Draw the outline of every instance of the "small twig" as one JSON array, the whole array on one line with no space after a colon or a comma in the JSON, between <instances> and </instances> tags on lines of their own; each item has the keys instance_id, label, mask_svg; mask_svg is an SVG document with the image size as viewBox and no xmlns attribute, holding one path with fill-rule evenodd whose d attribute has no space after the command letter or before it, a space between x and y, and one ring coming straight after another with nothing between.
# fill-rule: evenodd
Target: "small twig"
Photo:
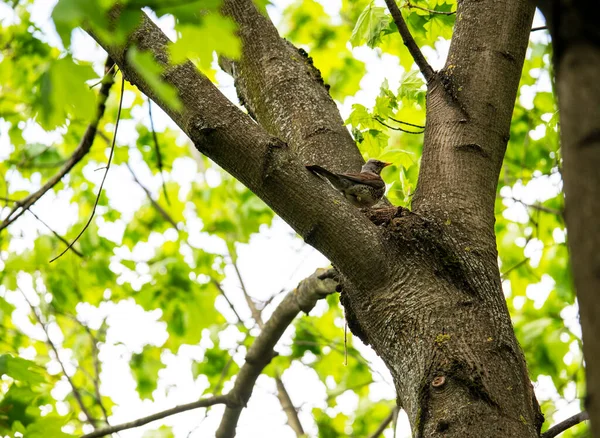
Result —
<instances>
[{"instance_id":1,"label":"small twig","mask_svg":"<svg viewBox=\"0 0 600 438\"><path fill-rule=\"evenodd\" d=\"M409 51L428 84L434 77L435 73L432 67L428 63L417 45L408 28L400 10L395 0L385 0L389 10L405 45Z\"/></svg>"},{"instance_id":2,"label":"small twig","mask_svg":"<svg viewBox=\"0 0 600 438\"><path fill-rule=\"evenodd\" d=\"M147 197L152 205L161 215L166 220L177 230L179 229L176 221L171 217L167 211L160 206L157 201L153 198L151 193L147 187L146 187L140 182L130 166L129 163L125 163L132 176L134 180L142 189L145 193Z\"/></svg>"},{"instance_id":3,"label":"small twig","mask_svg":"<svg viewBox=\"0 0 600 438\"><path fill-rule=\"evenodd\" d=\"M18 289L29 306L36 320L41 326L46 338L46 342L53 352L59 365L71 388L73 394L81 410L84 414L90 424L95 428L96 426L96 421L91 414L83 402L83 399L80 392L67 372L64 364L60 358L59 353L57 348L51 339L47 328L37 310L29 300L23 290L18 287Z\"/></svg>"},{"instance_id":4,"label":"small twig","mask_svg":"<svg viewBox=\"0 0 600 438\"><path fill-rule=\"evenodd\" d=\"M211 282L215 285L217 289L220 293L225 299L231 309L234 313L238 321L238 323L243 323L243 320L238 313L232 303L227 296L224 291L220 283L214 279L212 278L211 277Z\"/></svg>"},{"instance_id":5,"label":"small twig","mask_svg":"<svg viewBox=\"0 0 600 438\"><path fill-rule=\"evenodd\" d=\"M587 411L583 411L561 422L550 428L545 432L541 434L541 438L552 438L556 436L570 428L584 421L589 420L589 415Z\"/></svg>"},{"instance_id":6,"label":"small twig","mask_svg":"<svg viewBox=\"0 0 600 438\"><path fill-rule=\"evenodd\" d=\"M456 13L456 11L439 11L427 8L420 6L414 5L408 1L407 0L403 7L406 7L410 9L419 9L430 13L431 14L448 15L452 15Z\"/></svg>"},{"instance_id":7,"label":"small twig","mask_svg":"<svg viewBox=\"0 0 600 438\"><path fill-rule=\"evenodd\" d=\"M52 263L66 253L77 241L83 234L92 222L97 207L101 196L103 187L108 173L109 171L114 151L120 118L121 114L124 91L125 81L124 75L122 75L121 91L118 110L117 113L117 119L115 124L115 128L113 136L113 140L105 172L102 179L94 205L88 221L80 232L64 251L48 262Z\"/></svg>"},{"instance_id":8,"label":"small twig","mask_svg":"<svg viewBox=\"0 0 600 438\"><path fill-rule=\"evenodd\" d=\"M393 420L394 418L397 414L399 410L397 406L392 409L390 413L370 436L370 438L375 438L379 437Z\"/></svg>"},{"instance_id":9,"label":"small twig","mask_svg":"<svg viewBox=\"0 0 600 438\"><path fill-rule=\"evenodd\" d=\"M374 119L382 125L390 129L403 132L408 134L412 134L416 135L424 133L424 130L417 132L409 131L399 127L394 127L384 122L378 117L374 117Z\"/></svg>"},{"instance_id":10,"label":"small twig","mask_svg":"<svg viewBox=\"0 0 600 438\"><path fill-rule=\"evenodd\" d=\"M563 216L563 212L559 210L543 206L544 205L534 204L529 204L519 199L512 197L505 197L502 199L509 199L513 201L521 204L526 207L534 209L539 211L544 212L555 215L561 217Z\"/></svg>"},{"instance_id":11,"label":"small twig","mask_svg":"<svg viewBox=\"0 0 600 438\"><path fill-rule=\"evenodd\" d=\"M69 242L63 237L59 234L53 229L45 222L33 212L30 207L28 210L31 215L42 224L58 239L66 245L68 246ZM82 253L73 247L71 247L71 251L73 251L78 257L83 258L84 257Z\"/></svg>"},{"instance_id":12,"label":"small twig","mask_svg":"<svg viewBox=\"0 0 600 438\"><path fill-rule=\"evenodd\" d=\"M229 404L229 398L227 394L213 397L182 405L144 417L138 419L127 423L124 423L100 429L82 436L81 438L96 438L105 436L116 432L141 426L154 421L173 415L194 409L211 406L217 404Z\"/></svg>"},{"instance_id":13,"label":"small twig","mask_svg":"<svg viewBox=\"0 0 600 438\"><path fill-rule=\"evenodd\" d=\"M536 27L532 28L530 32L534 32L544 30L548 29L547 28L547 26L538 26L540 27Z\"/></svg>"},{"instance_id":14,"label":"small twig","mask_svg":"<svg viewBox=\"0 0 600 438\"><path fill-rule=\"evenodd\" d=\"M77 148L56 175L49 179L40 189L21 200L17 201L15 205L8 215L0 225L0 231L7 227L17 219L36 202L48 191L52 188L78 163L89 151L94 141L97 131L98 125L105 111L105 106L109 91L113 81L106 81L101 87L98 99L97 112L95 118L88 126ZM106 63L106 69L110 68L109 66L114 62L109 58Z\"/></svg>"},{"instance_id":15,"label":"small twig","mask_svg":"<svg viewBox=\"0 0 600 438\"><path fill-rule=\"evenodd\" d=\"M116 66L117 65L113 63L113 64L110 68L100 80L93 84L88 87L91 89L92 89L96 87L96 86L104 83L108 80L110 80L110 75L111 77L112 73Z\"/></svg>"},{"instance_id":16,"label":"small twig","mask_svg":"<svg viewBox=\"0 0 600 438\"><path fill-rule=\"evenodd\" d=\"M503 280L513 271L517 269L529 261L529 258L527 257L525 258L516 264L511 267L501 274L501 279Z\"/></svg>"},{"instance_id":17,"label":"small twig","mask_svg":"<svg viewBox=\"0 0 600 438\"><path fill-rule=\"evenodd\" d=\"M393 121L397 122L397 123L409 126L415 127L421 129L425 130L425 126L421 125L414 124L402 121L389 116L388 118Z\"/></svg>"},{"instance_id":18,"label":"small twig","mask_svg":"<svg viewBox=\"0 0 600 438\"><path fill-rule=\"evenodd\" d=\"M151 101L152 100L148 99L148 107L150 123L157 161L157 165L161 176L162 182L162 187L166 202L170 206L170 202L167 191L163 171L163 166L162 157L158 140L154 125L152 113L152 106Z\"/></svg>"},{"instance_id":19,"label":"small twig","mask_svg":"<svg viewBox=\"0 0 600 438\"><path fill-rule=\"evenodd\" d=\"M263 328L264 324L261 316L261 312L256 306L256 305L249 294L236 262L236 257L230 252L231 263L234 269L244 296L250 310L253 318L261 329Z\"/></svg>"},{"instance_id":20,"label":"small twig","mask_svg":"<svg viewBox=\"0 0 600 438\"><path fill-rule=\"evenodd\" d=\"M288 424L294 431L297 437L305 436L305 433L301 423L300 423L297 410L293 404L289 394L282 381L280 376L278 372L275 378L277 389L277 397L287 417Z\"/></svg>"}]
</instances>

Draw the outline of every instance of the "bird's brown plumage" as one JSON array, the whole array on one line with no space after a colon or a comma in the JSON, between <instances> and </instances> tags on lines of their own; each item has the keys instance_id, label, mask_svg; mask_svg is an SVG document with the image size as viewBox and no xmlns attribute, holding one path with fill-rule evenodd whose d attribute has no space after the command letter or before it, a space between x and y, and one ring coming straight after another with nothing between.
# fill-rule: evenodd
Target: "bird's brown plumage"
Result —
<instances>
[{"instance_id":1,"label":"bird's brown plumage","mask_svg":"<svg viewBox=\"0 0 600 438\"><path fill-rule=\"evenodd\" d=\"M376 204L383 196L385 192L385 183L379 174L383 168L390 164L378 160L370 159L363 167L361 173L335 173L317 165L305 166L312 172L328 180L334 188L341 192L348 201L354 205L361 208L370 207Z\"/></svg>"}]
</instances>

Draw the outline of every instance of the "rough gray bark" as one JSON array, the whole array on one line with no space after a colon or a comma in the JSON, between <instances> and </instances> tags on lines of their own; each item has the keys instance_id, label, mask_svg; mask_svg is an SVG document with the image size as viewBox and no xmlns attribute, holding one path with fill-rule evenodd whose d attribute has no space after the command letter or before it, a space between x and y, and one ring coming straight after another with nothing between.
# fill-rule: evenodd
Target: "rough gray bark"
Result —
<instances>
[{"instance_id":1,"label":"rough gray bark","mask_svg":"<svg viewBox=\"0 0 600 438\"><path fill-rule=\"evenodd\" d=\"M166 106L127 62L126 47L115 47L96 37L130 81L167 111L200 150L249 187L266 202L308 242L327 256L341 273L344 290L342 297L351 329L382 357L394 377L399 404L407 411L416 437L537 437L543 420L533 393L522 354L515 338L501 288L493 226L493 209L498 176L508 138L510 121L534 10L527 0L460 1L456 27L447 66L429 82L426 135L418 187L411 212L400 209L369 215L371 219L347 203L304 168L305 164L321 164L333 170L346 171L357 168L363 162L318 73L307 57L280 38L272 24L256 10L251 0L224 0L224 12L237 20L244 49L239 61L223 60L222 65L235 77L238 94L250 117L231 104L192 64L170 65L166 52L167 37L146 17L128 43L151 52L166 69L165 80L178 88L184 109L179 113Z\"/></svg>"},{"instance_id":2,"label":"rough gray bark","mask_svg":"<svg viewBox=\"0 0 600 438\"><path fill-rule=\"evenodd\" d=\"M600 437L600 351L597 340L600 333L600 228L599 224L600 212L600 87L597 80L600 70L600 30L598 23L600 4L596 1L587 0L571 2L555 0L539 1L539 5L547 19L552 37L554 49L554 65L560 115L561 143L565 197L565 216L568 233L568 241L583 334L583 347L586 364L587 395L586 404L594 437Z\"/></svg>"}]
</instances>

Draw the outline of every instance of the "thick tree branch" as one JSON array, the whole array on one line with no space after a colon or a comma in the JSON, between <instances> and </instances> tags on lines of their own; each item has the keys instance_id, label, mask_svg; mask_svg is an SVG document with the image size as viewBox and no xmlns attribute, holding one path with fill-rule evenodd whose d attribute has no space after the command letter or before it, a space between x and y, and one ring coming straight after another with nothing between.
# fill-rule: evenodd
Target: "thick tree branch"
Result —
<instances>
[{"instance_id":1,"label":"thick tree branch","mask_svg":"<svg viewBox=\"0 0 600 438\"><path fill-rule=\"evenodd\" d=\"M291 398L279 373L277 371L275 378L277 389L277 397L288 419L289 426L293 429L297 436L303 435L304 433L297 411L292 402ZM264 330L264 322L262 318L262 311L259 310L249 293L237 264L237 254L233 254L230 250L230 258L240 284L242 291L252 315L253 318L261 330Z\"/></svg>"},{"instance_id":2,"label":"thick tree branch","mask_svg":"<svg viewBox=\"0 0 600 438\"><path fill-rule=\"evenodd\" d=\"M103 437L123 430L135 428L160 419L173 415L194 409L212 406L218 404L227 404L229 400L227 394L213 397L182 405L144 417L138 419L133 421L95 430L95 431L82 436L81 438L94 438Z\"/></svg>"},{"instance_id":3,"label":"thick tree branch","mask_svg":"<svg viewBox=\"0 0 600 438\"><path fill-rule=\"evenodd\" d=\"M227 407L217 433L218 438L234 436L239 414L250 398L256 379L275 354L273 348L285 330L301 310L307 313L313 308L317 301L336 291L337 283L333 278L333 270L318 269L314 274L301 281L296 289L290 292L278 306L260 334L249 349L246 358L246 362L239 371L233 388L229 393L178 406L152 415L129 422L96 430L80 438L97 438L123 430L134 428L176 414L190 410L224 403Z\"/></svg>"},{"instance_id":4,"label":"thick tree branch","mask_svg":"<svg viewBox=\"0 0 600 438\"><path fill-rule=\"evenodd\" d=\"M239 25L239 36L242 41L242 57L238 60L221 62L235 66L227 69L232 73L241 102L253 116L269 133L282 139L308 164L319 164L336 171L358 170L363 161L354 141L346 128L335 103L329 94L320 72L306 53L280 37L272 22L257 10L252 0L223 0L223 11L232 17Z\"/></svg>"},{"instance_id":5,"label":"thick tree branch","mask_svg":"<svg viewBox=\"0 0 600 438\"><path fill-rule=\"evenodd\" d=\"M89 124L78 146L72 155L64 164L57 174L50 178L40 189L19 201L0 225L0 231L8 226L16 220L48 191L56 185L66 174L70 172L75 165L88 153L94 141L99 123L104 114L109 91L114 82L113 75L107 75L100 89L98 100L96 116L93 121ZM113 62L109 57L106 62L105 71L112 69Z\"/></svg>"},{"instance_id":6,"label":"thick tree branch","mask_svg":"<svg viewBox=\"0 0 600 438\"><path fill-rule=\"evenodd\" d=\"M170 64L167 47L169 41L165 34L144 14L139 26L131 35L127 45L117 46L91 33L115 61L126 78L166 111L190 138L198 150L208 156L249 188L269 205L309 243L315 246L326 256L352 281L370 288L383 284L386 280L385 276L372 276L372 265L385 265L386 253L382 232L357 210L341 199L339 194L306 171L304 159L278 139L267 133L250 118L229 101L191 62L176 65ZM135 45L140 51L149 51L165 70L163 80L178 89L183 108L179 112L160 99L152 88L127 60L127 48ZM295 125L303 122L289 121ZM363 248L371 248L367 253Z\"/></svg>"},{"instance_id":7,"label":"thick tree branch","mask_svg":"<svg viewBox=\"0 0 600 438\"><path fill-rule=\"evenodd\" d=\"M397 5L395 0L385 0L389 10L405 45L409 51L428 84L431 82L435 75L433 68L428 63L415 41L410 32L400 10Z\"/></svg>"},{"instance_id":8,"label":"thick tree branch","mask_svg":"<svg viewBox=\"0 0 600 438\"><path fill-rule=\"evenodd\" d=\"M261 333L256 339L248 351L245 363L238 374L233 388L227 396L236 401L236 407L227 407L216 434L216 438L227 438L235 436L235 432L238 420L242 410L250 398L256 380L264 368L268 365L275 354L273 349L283 333L300 311L309 313L319 299L336 292L337 282L332 279L333 272L320 269L314 274L301 282L298 287L289 293L274 311L271 317L266 323Z\"/></svg>"},{"instance_id":9,"label":"thick tree branch","mask_svg":"<svg viewBox=\"0 0 600 438\"><path fill-rule=\"evenodd\" d=\"M475 239L469 243L487 251L495 252L494 226L495 220L494 209L497 184L509 136L511 118L535 9L527 0L499 0L483 4L477 1L467 0L458 3L457 18L446 64L429 88L427 99L427 125L418 183L412 203L413 211L445 221L462 228Z\"/></svg>"},{"instance_id":10,"label":"thick tree branch","mask_svg":"<svg viewBox=\"0 0 600 438\"><path fill-rule=\"evenodd\" d=\"M541 434L541 438L552 438L560 434L570 428L584 421L589 420L589 416L587 412L583 411L561 422L550 428L545 432Z\"/></svg>"}]
</instances>

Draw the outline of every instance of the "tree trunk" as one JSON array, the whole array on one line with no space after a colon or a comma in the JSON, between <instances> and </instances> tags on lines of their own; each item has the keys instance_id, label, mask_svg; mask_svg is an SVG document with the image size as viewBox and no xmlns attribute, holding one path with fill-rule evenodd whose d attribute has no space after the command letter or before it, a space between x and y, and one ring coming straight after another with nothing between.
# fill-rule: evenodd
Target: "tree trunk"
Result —
<instances>
[{"instance_id":1,"label":"tree trunk","mask_svg":"<svg viewBox=\"0 0 600 438\"><path fill-rule=\"evenodd\" d=\"M598 82L600 71L600 30L598 23L600 4L592 0L573 2L545 0L538 2L549 24L554 48L554 65L560 115L561 143L563 158L563 174L565 197L565 216L568 233L568 241L583 334L583 349L586 365L586 378L587 384L586 409L589 413L594 437L600 437L600 351L597 340L600 333L600 228L599 224L600 212L600 86Z\"/></svg>"},{"instance_id":2,"label":"tree trunk","mask_svg":"<svg viewBox=\"0 0 600 438\"><path fill-rule=\"evenodd\" d=\"M363 161L316 69L305 55L280 37L271 22L257 11L251 0L224 0L223 8L239 25L243 49L241 60L222 60L222 66L234 76L238 93L249 114L239 111L190 63L174 66L168 62L165 35L146 17L127 43L151 52L166 69L165 80L178 88L184 107L180 113L168 107L127 61L127 47L115 47L94 34L130 81L162 107L192 140L197 149L217 162L261 197L309 243L326 255L342 275L342 300L351 330L382 357L394 378L399 404L407 411L415 437L538 437L543 419L533 392L522 353L515 338L501 286L494 232L494 204L498 177L508 139L510 122L534 10L528 0L460 1L447 65L428 82L426 135L418 185L412 212L401 208L366 215L347 203L304 168L308 164L319 164L339 172L357 169Z\"/></svg>"}]
</instances>

